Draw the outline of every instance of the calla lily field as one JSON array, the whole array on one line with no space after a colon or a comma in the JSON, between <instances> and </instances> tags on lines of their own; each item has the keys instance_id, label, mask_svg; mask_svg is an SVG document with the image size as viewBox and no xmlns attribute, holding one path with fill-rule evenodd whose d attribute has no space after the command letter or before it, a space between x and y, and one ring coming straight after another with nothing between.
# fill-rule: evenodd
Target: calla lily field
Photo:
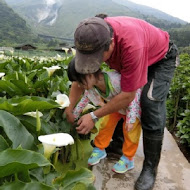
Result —
<instances>
[{"instance_id":1,"label":"calla lily field","mask_svg":"<svg viewBox=\"0 0 190 190\"><path fill-rule=\"evenodd\" d=\"M0 150L0 190L13 189L18 189L53 190L60 189L68 190L80 188L81 189L95 189L93 185L94 177L92 171L88 169L86 160L84 163L86 146L91 143L79 138L74 126L68 123L64 115L64 109L69 106L69 101L68 94L71 83L68 79L67 74L67 67L73 55L68 56L44 57L31 57L7 56L3 55L0 59Z\"/></svg>"},{"instance_id":2,"label":"calla lily field","mask_svg":"<svg viewBox=\"0 0 190 190\"><path fill-rule=\"evenodd\" d=\"M95 178L91 170L88 169L87 160L92 150L90 143L89 135L85 136L78 135L74 126L67 122L64 113L64 109L70 105L68 96L71 83L68 79L67 74L68 64L74 56L67 54L63 56L59 55L52 57L24 57L11 55L7 56L2 53L0 55L0 190L18 189L53 190L74 190L78 189L83 190L95 190L94 184ZM175 76L172 83L167 103L168 117L168 128L171 130L178 130L177 134L183 143L190 144L189 123L189 117L190 113L189 109L189 68L190 58L188 54L180 54L181 63L176 70ZM82 114L86 113L97 108L90 104L84 110ZM97 129L95 128L91 133L97 133ZM104 70L109 69L103 63Z\"/></svg>"}]
</instances>

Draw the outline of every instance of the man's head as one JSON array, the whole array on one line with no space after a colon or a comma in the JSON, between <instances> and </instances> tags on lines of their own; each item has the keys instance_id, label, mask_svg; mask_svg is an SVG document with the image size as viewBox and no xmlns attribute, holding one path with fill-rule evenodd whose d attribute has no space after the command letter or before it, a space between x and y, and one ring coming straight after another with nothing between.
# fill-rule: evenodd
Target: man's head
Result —
<instances>
[{"instance_id":1,"label":"man's head","mask_svg":"<svg viewBox=\"0 0 190 190\"><path fill-rule=\"evenodd\" d=\"M77 72L85 74L92 73L96 72L100 67L101 62L106 60L103 60L104 54L104 52L109 50L110 45L113 40L111 35L109 26L108 25L103 19L95 17L91 18L89 18L82 21L78 26L74 34L76 51L75 66Z\"/></svg>"}]
</instances>

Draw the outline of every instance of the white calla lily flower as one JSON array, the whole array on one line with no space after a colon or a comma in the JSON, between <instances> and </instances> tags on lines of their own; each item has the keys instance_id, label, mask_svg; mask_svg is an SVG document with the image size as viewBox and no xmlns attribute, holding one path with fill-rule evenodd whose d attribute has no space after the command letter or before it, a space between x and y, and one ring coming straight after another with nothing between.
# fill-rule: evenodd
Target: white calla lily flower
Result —
<instances>
[{"instance_id":1,"label":"white calla lily flower","mask_svg":"<svg viewBox=\"0 0 190 190\"><path fill-rule=\"evenodd\" d=\"M94 109L95 111L96 107L91 104L87 104L87 107L86 105L82 112L83 113L84 113L90 109Z\"/></svg>"},{"instance_id":2,"label":"white calla lily flower","mask_svg":"<svg viewBox=\"0 0 190 190\"><path fill-rule=\"evenodd\" d=\"M76 55L76 50L73 48L71 48L72 54L75 55Z\"/></svg>"},{"instance_id":3,"label":"white calla lily flower","mask_svg":"<svg viewBox=\"0 0 190 190\"><path fill-rule=\"evenodd\" d=\"M60 56L62 55L57 54L55 58L54 57L54 61L55 59L59 61L63 60L64 59Z\"/></svg>"},{"instance_id":4,"label":"white calla lily flower","mask_svg":"<svg viewBox=\"0 0 190 190\"><path fill-rule=\"evenodd\" d=\"M58 97L56 96L62 93L58 90L58 91L53 92L51 96L52 97Z\"/></svg>"},{"instance_id":5,"label":"white calla lily flower","mask_svg":"<svg viewBox=\"0 0 190 190\"><path fill-rule=\"evenodd\" d=\"M3 60L5 58L4 54L0 54L0 60Z\"/></svg>"},{"instance_id":6,"label":"white calla lily flower","mask_svg":"<svg viewBox=\"0 0 190 190\"><path fill-rule=\"evenodd\" d=\"M0 78L2 78L5 74L6 73L0 72Z\"/></svg>"},{"instance_id":7,"label":"white calla lily flower","mask_svg":"<svg viewBox=\"0 0 190 190\"><path fill-rule=\"evenodd\" d=\"M13 103L12 106L17 106L19 104L17 103Z\"/></svg>"},{"instance_id":8,"label":"white calla lily flower","mask_svg":"<svg viewBox=\"0 0 190 190\"><path fill-rule=\"evenodd\" d=\"M61 49L64 50L66 54L68 53L69 49L64 47Z\"/></svg>"},{"instance_id":9,"label":"white calla lily flower","mask_svg":"<svg viewBox=\"0 0 190 190\"><path fill-rule=\"evenodd\" d=\"M47 67L43 67L43 69L46 69L48 73L49 77L50 76L57 70L62 68L58 66L54 66L50 67L49 68Z\"/></svg>"},{"instance_id":10,"label":"white calla lily flower","mask_svg":"<svg viewBox=\"0 0 190 190\"><path fill-rule=\"evenodd\" d=\"M60 147L74 144L74 140L72 136L70 134L64 133L54 133L56 134L43 135L38 137L38 139L41 143L42 142L44 149L44 155L48 160L55 149L56 147Z\"/></svg>"},{"instance_id":11,"label":"white calla lily flower","mask_svg":"<svg viewBox=\"0 0 190 190\"><path fill-rule=\"evenodd\" d=\"M37 112L26 112L28 113L24 113L24 115L30 116L36 118L37 116ZM38 111L39 117L42 117L44 115L42 113Z\"/></svg>"},{"instance_id":12,"label":"white calla lily flower","mask_svg":"<svg viewBox=\"0 0 190 190\"><path fill-rule=\"evenodd\" d=\"M58 94L55 101L56 102L60 105L60 109L64 109L64 108L69 106L70 105L70 101L67 95L63 94Z\"/></svg>"}]
</instances>

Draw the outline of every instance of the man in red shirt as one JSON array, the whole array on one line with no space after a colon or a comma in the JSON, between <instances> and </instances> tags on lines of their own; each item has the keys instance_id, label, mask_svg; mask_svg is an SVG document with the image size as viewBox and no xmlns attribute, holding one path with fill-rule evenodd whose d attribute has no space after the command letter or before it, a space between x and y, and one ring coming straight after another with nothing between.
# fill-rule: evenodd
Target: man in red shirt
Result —
<instances>
[{"instance_id":1,"label":"man in red shirt","mask_svg":"<svg viewBox=\"0 0 190 190\"><path fill-rule=\"evenodd\" d=\"M152 189L156 178L158 164L159 164L166 117L166 108L165 104L170 84L175 68L176 63L177 49L174 44L169 42L169 37L168 33L142 20L130 17L110 17L100 18L94 17L83 20L78 26L75 32L75 42L76 50L75 65L77 72L82 74L93 73L97 71L103 61L107 63L109 67L116 70L121 73L121 86L122 92L113 98L109 103L93 112L93 116L99 118L111 113L116 112L122 108L126 108L134 98L137 89L143 87L142 98L141 96L142 117L141 119L143 131L143 137L144 153L145 157L142 171L135 185L136 190L147 190ZM70 106L66 110L66 114L69 121L73 122L72 110L80 97L83 89L75 83L73 83L71 89L69 98L71 102ZM79 119L77 130L79 134L88 134L94 125L94 118L89 113Z\"/></svg>"}]
</instances>

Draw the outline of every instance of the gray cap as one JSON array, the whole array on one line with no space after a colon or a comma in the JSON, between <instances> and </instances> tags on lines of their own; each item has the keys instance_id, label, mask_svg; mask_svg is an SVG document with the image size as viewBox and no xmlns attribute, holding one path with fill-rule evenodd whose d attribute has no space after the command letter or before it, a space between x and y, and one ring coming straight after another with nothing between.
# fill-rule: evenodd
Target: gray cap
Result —
<instances>
[{"instance_id":1,"label":"gray cap","mask_svg":"<svg viewBox=\"0 0 190 190\"><path fill-rule=\"evenodd\" d=\"M75 64L75 68L77 72L84 74L93 73L97 71L100 67L103 58L104 46L106 43L110 42L110 30L108 24L102 19L97 17L93 17L84 20L79 24L76 30L74 35L76 51Z\"/></svg>"}]
</instances>

